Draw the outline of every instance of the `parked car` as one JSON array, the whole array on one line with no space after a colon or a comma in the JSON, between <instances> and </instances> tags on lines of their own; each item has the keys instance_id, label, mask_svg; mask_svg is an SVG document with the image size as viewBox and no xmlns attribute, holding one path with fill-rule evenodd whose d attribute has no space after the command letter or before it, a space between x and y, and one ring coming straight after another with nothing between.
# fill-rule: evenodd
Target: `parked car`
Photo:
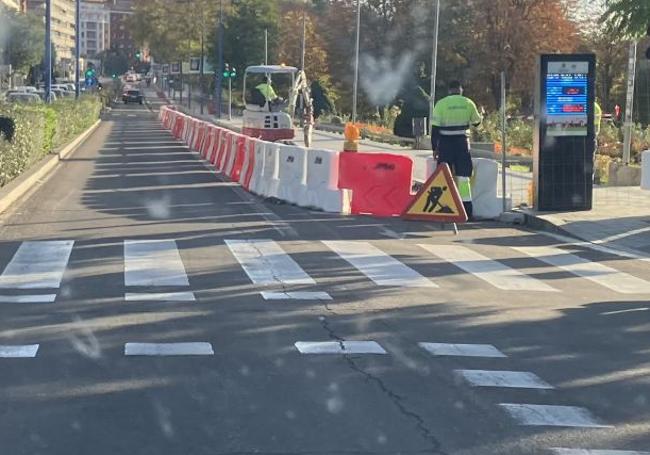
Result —
<instances>
[{"instance_id":1,"label":"parked car","mask_svg":"<svg viewBox=\"0 0 650 455\"><path fill-rule=\"evenodd\" d=\"M131 89L124 92L122 97L124 104L128 104L130 102L134 102L138 103L142 105L144 100L143 96L139 90L135 90Z\"/></svg>"},{"instance_id":2,"label":"parked car","mask_svg":"<svg viewBox=\"0 0 650 455\"><path fill-rule=\"evenodd\" d=\"M45 91L43 90L39 90L33 93L36 93L40 97L42 101L45 101ZM53 90L51 93L51 101L56 101L58 98L55 92Z\"/></svg>"},{"instance_id":3,"label":"parked car","mask_svg":"<svg viewBox=\"0 0 650 455\"><path fill-rule=\"evenodd\" d=\"M43 102L41 98L37 93L33 92L10 92L7 96L7 101L11 103L32 104L39 104Z\"/></svg>"},{"instance_id":4,"label":"parked car","mask_svg":"<svg viewBox=\"0 0 650 455\"><path fill-rule=\"evenodd\" d=\"M17 86L11 90L12 92L29 93L35 93L37 90L37 88L32 86Z\"/></svg>"}]
</instances>

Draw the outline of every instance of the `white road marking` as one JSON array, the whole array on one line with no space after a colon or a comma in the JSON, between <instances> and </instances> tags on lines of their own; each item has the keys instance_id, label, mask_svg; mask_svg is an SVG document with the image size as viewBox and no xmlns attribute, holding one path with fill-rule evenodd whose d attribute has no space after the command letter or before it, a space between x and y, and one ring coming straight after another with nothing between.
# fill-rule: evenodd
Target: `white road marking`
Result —
<instances>
[{"instance_id":1,"label":"white road marking","mask_svg":"<svg viewBox=\"0 0 650 455\"><path fill-rule=\"evenodd\" d=\"M420 274L369 243L356 241L324 241L323 243L379 286L421 287L438 288L436 284Z\"/></svg>"},{"instance_id":2,"label":"white road marking","mask_svg":"<svg viewBox=\"0 0 650 455\"><path fill-rule=\"evenodd\" d=\"M59 288L74 244L74 241L27 241L22 243L0 277L0 288L34 289L39 288Z\"/></svg>"},{"instance_id":3,"label":"white road marking","mask_svg":"<svg viewBox=\"0 0 650 455\"><path fill-rule=\"evenodd\" d=\"M211 344L207 342L182 342L180 343L126 343L124 352L126 356L171 356L194 355L215 355Z\"/></svg>"},{"instance_id":4,"label":"white road marking","mask_svg":"<svg viewBox=\"0 0 650 455\"><path fill-rule=\"evenodd\" d=\"M186 145L182 142L174 140L167 140L165 141L116 141L106 142L105 145L150 145L162 144L171 145L176 144L182 146Z\"/></svg>"},{"instance_id":5,"label":"white road marking","mask_svg":"<svg viewBox=\"0 0 650 455\"><path fill-rule=\"evenodd\" d=\"M263 285L308 284L315 284L314 280L275 242L271 240L225 240L226 245L254 284Z\"/></svg>"},{"instance_id":6,"label":"white road marking","mask_svg":"<svg viewBox=\"0 0 650 455\"><path fill-rule=\"evenodd\" d=\"M513 247L517 250L542 261L576 275L584 278L619 293L630 294L650 293L650 282L644 280L612 268L600 263L590 261L556 247L538 246L533 247Z\"/></svg>"},{"instance_id":7,"label":"white road marking","mask_svg":"<svg viewBox=\"0 0 650 455\"><path fill-rule=\"evenodd\" d=\"M627 313L636 312L649 311L650 309L650 308L646 307L641 307L643 308L638 308L622 310L605 312L600 313L600 315L605 315L603 316L609 315L613 315Z\"/></svg>"},{"instance_id":8,"label":"white road marking","mask_svg":"<svg viewBox=\"0 0 650 455\"><path fill-rule=\"evenodd\" d=\"M129 293L125 293L125 301L181 301L187 302L196 300L193 292L167 292L153 293L155 292L147 293L138 293L133 292Z\"/></svg>"},{"instance_id":9,"label":"white road marking","mask_svg":"<svg viewBox=\"0 0 650 455\"><path fill-rule=\"evenodd\" d=\"M554 389L554 387L543 380L533 373L529 372L511 371L466 370L455 370L455 373L460 376L469 383L472 387L491 387L514 388L537 389Z\"/></svg>"},{"instance_id":10,"label":"white road marking","mask_svg":"<svg viewBox=\"0 0 650 455\"><path fill-rule=\"evenodd\" d=\"M602 450L580 449L558 448L551 448L552 452L557 455L650 455L650 452L629 451L625 450Z\"/></svg>"},{"instance_id":11,"label":"white road marking","mask_svg":"<svg viewBox=\"0 0 650 455\"><path fill-rule=\"evenodd\" d=\"M530 426L551 426L574 427L592 427L597 428L610 426L601 424L586 408L567 406L539 405L525 404L512 404L502 403L498 405L503 408L519 425Z\"/></svg>"},{"instance_id":12,"label":"white road marking","mask_svg":"<svg viewBox=\"0 0 650 455\"><path fill-rule=\"evenodd\" d=\"M521 272L473 251L466 247L458 245L439 245L419 244L420 247L467 272L488 283L499 289L505 290L522 291L528 291L557 292L556 289L539 280L533 278Z\"/></svg>"},{"instance_id":13,"label":"white road marking","mask_svg":"<svg viewBox=\"0 0 650 455\"><path fill-rule=\"evenodd\" d=\"M187 275L175 241L171 240L132 241L124 240L124 249L125 286L189 286Z\"/></svg>"},{"instance_id":14,"label":"white road marking","mask_svg":"<svg viewBox=\"0 0 650 455\"><path fill-rule=\"evenodd\" d=\"M50 303L54 302L56 298L56 294L41 294L39 295L0 295L0 303Z\"/></svg>"},{"instance_id":15,"label":"white road marking","mask_svg":"<svg viewBox=\"0 0 650 455\"><path fill-rule=\"evenodd\" d=\"M324 292L295 291L291 292L276 292L264 291L260 293L265 300L326 300L328 301L333 299L328 293Z\"/></svg>"},{"instance_id":16,"label":"white road marking","mask_svg":"<svg viewBox=\"0 0 650 455\"><path fill-rule=\"evenodd\" d=\"M457 344L439 343L421 342L417 344L434 356L450 356L473 357L500 358L508 357L492 345L486 344Z\"/></svg>"},{"instance_id":17,"label":"white road marking","mask_svg":"<svg viewBox=\"0 0 650 455\"><path fill-rule=\"evenodd\" d=\"M329 341L327 342L296 342L295 346L301 354L386 354L386 351L377 343L373 341Z\"/></svg>"},{"instance_id":18,"label":"white road marking","mask_svg":"<svg viewBox=\"0 0 650 455\"><path fill-rule=\"evenodd\" d=\"M32 345L0 345L0 358L32 358L36 357L39 348L39 344L34 344Z\"/></svg>"}]
</instances>

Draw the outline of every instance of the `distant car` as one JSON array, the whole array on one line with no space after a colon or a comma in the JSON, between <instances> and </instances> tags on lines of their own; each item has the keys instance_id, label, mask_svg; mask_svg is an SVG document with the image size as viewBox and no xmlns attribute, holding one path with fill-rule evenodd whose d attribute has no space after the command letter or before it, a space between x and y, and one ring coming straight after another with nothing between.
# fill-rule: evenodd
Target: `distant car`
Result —
<instances>
[{"instance_id":1,"label":"distant car","mask_svg":"<svg viewBox=\"0 0 650 455\"><path fill-rule=\"evenodd\" d=\"M42 101L45 101L45 91L43 90L37 90L39 91L33 93L36 93L40 97ZM51 101L55 101L59 98L53 90L51 93Z\"/></svg>"},{"instance_id":2,"label":"distant car","mask_svg":"<svg viewBox=\"0 0 650 455\"><path fill-rule=\"evenodd\" d=\"M12 92L31 93L35 93L37 90L37 88L32 86L18 86L11 90Z\"/></svg>"},{"instance_id":3,"label":"distant car","mask_svg":"<svg viewBox=\"0 0 650 455\"><path fill-rule=\"evenodd\" d=\"M133 102L138 103L142 105L143 103L143 96L139 90L128 90L123 93L123 97L122 97L124 104L128 104L129 102Z\"/></svg>"},{"instance_id":4,"label":"distant car","mask_svg":"<svg viewBox=\"0 0 650 455\"><path fill-rule=\"evenodd\" d=\"M28 93L26 92L12 92L8 94L6 98L8 102L12 103L29 104L39 104L43 102L41 98L37 93L33 92Z\"/></svg>"},{"instance_id":5,"label":"distant car","mask_svg":"<svg viewBox=\"0 0 650 455\"><path fill-rule=\"evenodd\" d=\"M132 74L127 74L125 80L127 82L136 82L136 76Z\"/></svg>"},{"instance_id":6,"label":"distant car","mask_svg":"<svg viewBox=\"0 0 650 455\"><path fill-rule=\"evenodd\" d=\"M136 81L142 81L142 75L140 73L136 73L135 75L136 79Z\"/></svg>"}]
</instances>

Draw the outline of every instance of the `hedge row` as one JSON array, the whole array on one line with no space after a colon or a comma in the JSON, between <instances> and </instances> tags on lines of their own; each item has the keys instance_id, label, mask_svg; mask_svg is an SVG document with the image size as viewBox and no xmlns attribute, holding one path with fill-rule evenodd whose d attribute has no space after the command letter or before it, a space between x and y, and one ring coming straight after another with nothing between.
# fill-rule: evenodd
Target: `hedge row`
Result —
<instances>
[{"instance_id":1,"label":"hedge row","mask_svg":"<svg viewBox=\"0 0 650 455\"><path fill-rule=\"evenodd\" d=\"M79 100L63 99L47 105L0 104L0 116L11 118L15 124L15 130L12 142L7 140L0 135L0 187L5 185L46 155L61 146L71 141L79 134L96 122L101 110L101 102L98 97L90 95L84 95Z\"/></svg>"}]
</instances>

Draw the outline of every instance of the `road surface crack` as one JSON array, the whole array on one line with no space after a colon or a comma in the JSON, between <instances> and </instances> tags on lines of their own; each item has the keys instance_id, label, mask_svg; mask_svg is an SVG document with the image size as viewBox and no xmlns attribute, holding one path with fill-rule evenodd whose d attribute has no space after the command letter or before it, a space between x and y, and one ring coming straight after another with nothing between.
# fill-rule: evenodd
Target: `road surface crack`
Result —
<instances>
[{"instance_id":1,"label":"road surface crack","mask_svg":"<svg viewBox=\"0 0 650 455\"><path fill-rule=\"evenodd\" d=\"M398 409L401 414L414 421L417 429L425 440L431 445L430 454L447 455L442 449L441 444L430 429L427 426L423 418L417 413L407 408L407 406L404 402L404 398L395 392L380 378L365 370L356 363L354 358L349 356L344 352L344 359L350 369L363 376L366 382L375 384L391 401ZM342 350L345 351L344 339L338 335L330 325L326 316L321 316L319 319L323 328L331 339L339 343ZM337 315L326 303L325 306L326 310L333 315Z\"/></svg>"}]
</instances>

